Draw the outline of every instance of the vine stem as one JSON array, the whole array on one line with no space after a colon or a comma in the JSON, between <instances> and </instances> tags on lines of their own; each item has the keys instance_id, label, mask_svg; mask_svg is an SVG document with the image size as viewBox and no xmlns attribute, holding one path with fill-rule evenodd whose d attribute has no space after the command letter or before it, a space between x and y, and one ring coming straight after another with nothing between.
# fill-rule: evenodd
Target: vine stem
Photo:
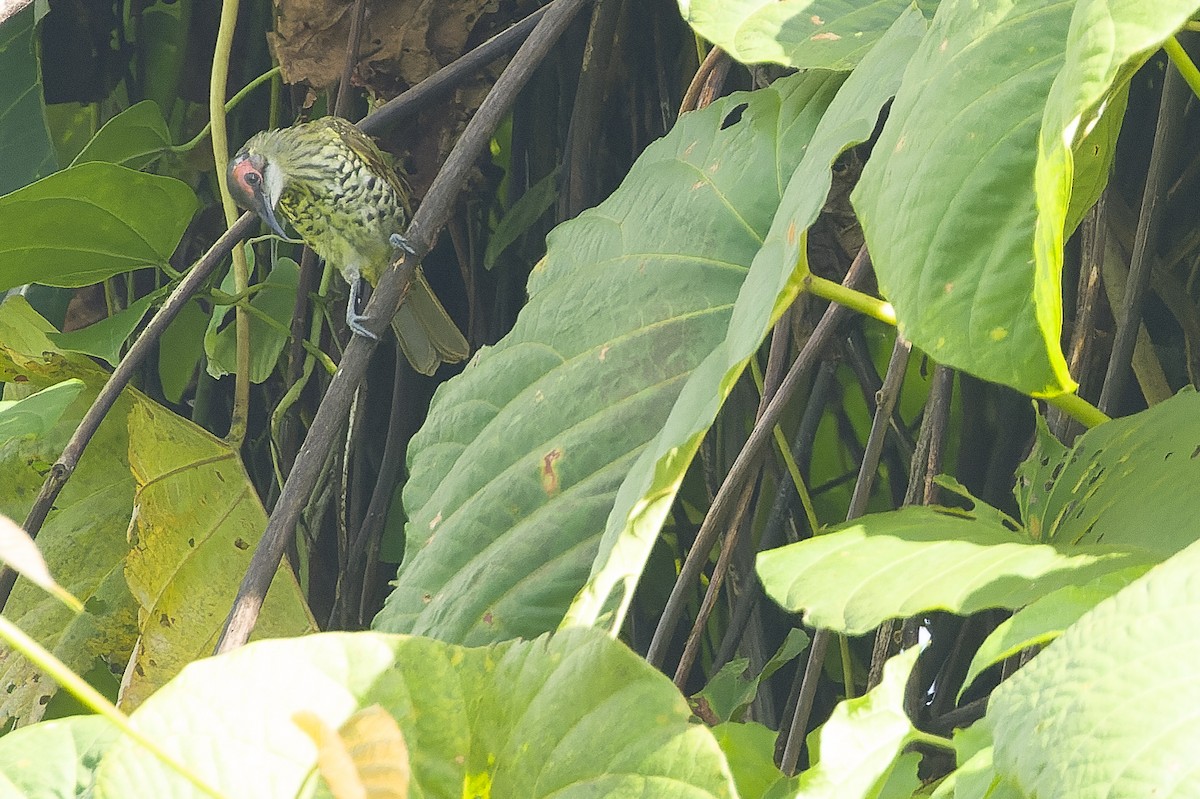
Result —
<instances>
[{"instance_id":1,"label":"vine stem","mask_svg":"<svg viewBox=\"0 0 1200 799\"><path fill-rule=\"evenodd\" d=\"M897 322L895 311L890 303L811 273L804 278L804 286L814 295L832 301L889 325L895 326Z\"/></svg>"},{"instance_id":2,"label":"vine stem","mask_svg":"<svg viewBox=\"0 0 1200 799\"><path fill-rule=\"evenodd\" d=\"M1195 94L1200 98L1200 71L1179 42L1175 35L1165 40L1162 47L1180 74ZM1191 28L1189 23L1189 29L1196 30Z\"/></svg>"},{"instance_id":3,"label":"vine stem","mask_svg":"<svg viewBox=\"0 0 1200 799\"><path fill-rule=\"evenodd\" d=\"M225 175L229 149L225 113L225 98L228 79L229 61L238 14L239 0L223 0L210 80L209 110L214 164L226 225L232 228L239 216L239 211L228 189ZM234 401L229 431L225 441L237 447L246 434L250 389L250 317L242 303L235 308L236 346L236 367ZM244 249L236 245L232 252L236 294L243 294L249 283L249 269Z\"/></svg>"}]
</instances>

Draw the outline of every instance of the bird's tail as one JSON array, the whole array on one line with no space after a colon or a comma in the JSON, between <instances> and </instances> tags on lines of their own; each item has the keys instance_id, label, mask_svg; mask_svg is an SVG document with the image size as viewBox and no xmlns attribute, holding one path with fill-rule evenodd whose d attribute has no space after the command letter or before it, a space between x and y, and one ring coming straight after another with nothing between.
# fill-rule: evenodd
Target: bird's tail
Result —
<instances>
[{"instance_id":1,"label":"bird's tail","mask_svg":"<svg viewBox=\"0 0 1200 799\"><path fill-rule=\"evenodd\" d=\"M408 292L391 323L403 352L416 371L431 376L442 362L455 363L466 359L470 353L470 346L465 338L433 292L423 273L418 269L415 273Z\"/></svg>"}]
</instances>

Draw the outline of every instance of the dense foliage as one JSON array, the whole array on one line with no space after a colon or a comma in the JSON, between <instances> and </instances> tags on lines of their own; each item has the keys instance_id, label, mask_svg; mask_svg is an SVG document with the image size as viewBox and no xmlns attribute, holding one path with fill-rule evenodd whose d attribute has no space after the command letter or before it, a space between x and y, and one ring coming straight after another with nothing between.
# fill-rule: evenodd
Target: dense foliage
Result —
<instances>
[{"instance_id":1,"label":"dense foliage","mask_svg":"<svg viewBox=\"0 0 1200 799\"><path fill-rule=\"evenodd\" d=\"M1128 797L1189 795L1200 681L1195 672L1200 452L1200 239L1195 233L1199 72L1189 58L1200 2L1115 0L597 0L344 3L34 3L0 18L0 291L0 511L36 537L1 519L0 632L0 796L183 796ZM409 233L427 276L474 347L470 363L418 376L391 344L351 336L343 323L344 283L296 242L254 234L222 184L227 157L255 131L332 113L358 120L393 158L419 209ZM407 262L381 280L371 312L403 293Z\"/></svg>"}]
</instances>

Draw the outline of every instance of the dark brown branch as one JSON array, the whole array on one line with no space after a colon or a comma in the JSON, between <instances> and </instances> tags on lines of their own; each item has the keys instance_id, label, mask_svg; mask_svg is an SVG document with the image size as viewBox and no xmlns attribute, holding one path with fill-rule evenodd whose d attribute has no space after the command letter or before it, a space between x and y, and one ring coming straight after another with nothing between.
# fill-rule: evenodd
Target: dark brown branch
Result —
<instances>
[{"instance_id":1,"label":"dark brown branch","mask_svg":"<svg viewBox=\"0 0 1200 799\"><path fill-rule=\"evenodd\" d=\"M865 513L879 465L885 438L894 408L898 400L911 351L911 344L898 334L883 385L877 396L877 404L855 488L847 515L847 520L858 518ZM830 630L817 629L813 637L800 691L788 734L780 768L786 774L794 774L805 736L818 682L822 672L827 648L834 635Z\"/></svg>"},{"instance_id":2,"label":"dark brown branch","mask_svg":"<svg viewBox=\"0 0 1200 799\"><path fill-rule=\"evenodd\" d=\"M1141 321L1142 304L1151 275L1163 213L1162 206L1168 190L1170 164L1182 130L1184 106L1190 94L1185 81L1174 66L1168 66L1161 96L1159 114L1142 200L1128 280L1120 309L1114 309L1117 325L1113 346L1098 405L1101 410L1110 415L1116 413L1132 368L1132 358Z\"/></svg>"},{"instance_id":3,"label":"dark brown branch","mask_svg":"<svg viewBox=\"0 0 1200 799\"><path fill-rule=\"evenodd\" d=\"M850 314L850 310L834 303L827 309L781 384L779 389L762 414L722 483L681 570L661 616L646 657L648 662L657 667L661 666L667 646L682 613L690 587L698 577L728 512L752 473L764 446L768 441L788 402L817 361L817 357L838 325ZM842 283L847 286L856 288L868 272L870 261L864 248L856 258Z\"/></svg>"},{"instance_id":4,"label":"dark brown branch","mask_svg":"<svg viewBox=\"0 0 1200 799\"><path fill-rule=\"evenodd\" d=\"M515 51L529 36L544 16L559 3L553 2L534 12L520 22L497 34L485 42L436 72L413 87L378 108L357 124L366 133L377 133L394 125L401 120L418 112L452 92L464 78L473 74L492 62Z\"/></svg>"},{"instance_id":5,"label":"dark brown branch","mask_svg":"<svg viewBox=\"0 0 1200 799\"><path fill-rule=\"evenodd\" d=\"M415 263L430 249L437 231L447 222L454 203L476 161L517 95L574 17L589 0L556 0L546 11L534 31L514 57L475 114L439 172L405 234L418 257L403 258L383 275L367 309L367 327L373 332L382 330L395 312L411 280ZM346 421L349 405L364 375L367 363L376 342L361 336L354 336L315 416L307 436L237 594L216 649L219 654L244 644L257 620L263 600L317 478L326 454Z\"/></svg>"}]
</instances>

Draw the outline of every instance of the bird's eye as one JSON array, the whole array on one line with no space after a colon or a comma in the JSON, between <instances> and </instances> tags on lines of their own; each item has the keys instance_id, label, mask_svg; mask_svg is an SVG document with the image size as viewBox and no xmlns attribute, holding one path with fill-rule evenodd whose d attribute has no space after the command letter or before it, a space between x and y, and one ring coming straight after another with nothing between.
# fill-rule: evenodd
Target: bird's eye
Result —
<instances>
[{"instance_id":1,"label":"bird's eye","mask_svg":"<svg viewBox=\"0 0 1200 799\"><path fill-rule=\"evenodd\" d=\"M245 182L250 186L257 186L261 179L259 174L254 172L248 172L244 178Z\"/></svg>"}]
</instances>

